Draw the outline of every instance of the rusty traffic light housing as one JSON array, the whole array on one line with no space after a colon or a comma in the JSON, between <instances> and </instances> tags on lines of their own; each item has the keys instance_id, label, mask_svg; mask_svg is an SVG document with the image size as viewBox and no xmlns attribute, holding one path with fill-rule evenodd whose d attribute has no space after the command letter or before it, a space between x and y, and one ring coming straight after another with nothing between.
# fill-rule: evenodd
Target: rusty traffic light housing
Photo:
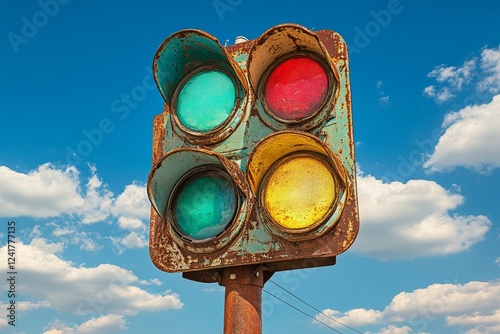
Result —
<instances>
[{"instance_id":1,"label":"rusty traffic light housing","mask_svg":"<svg viewBox=\"0 0 500 334\"><path fill-rule=\"evenodd\" d=\"M218 269L253 264L265 265L271 271L296 269L334 264L337 255L348 249L355 239L359 228L347 46L339 34L328 30L313 32L299 25L287 24L273 27L257 39L225 47L213 36L198 30L184 30L170 36L162 43L154 57L153 72L159 90L165 101L163 113L154 117L153 146L153 167L148 180L148 195L152 204L150 232L150 256L159 269L169 272L183 272L185 277L204 282L216 282Z\"/></svg>"}]
</instances>

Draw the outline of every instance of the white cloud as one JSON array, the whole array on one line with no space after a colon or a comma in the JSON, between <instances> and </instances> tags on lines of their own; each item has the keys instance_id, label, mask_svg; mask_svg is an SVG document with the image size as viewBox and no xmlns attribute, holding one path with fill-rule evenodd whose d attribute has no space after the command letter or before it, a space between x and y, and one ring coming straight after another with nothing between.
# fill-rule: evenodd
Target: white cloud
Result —
<instances>
[{"instance_id":1,"label":"white cloud","mask_svg":"<svg viewBox=\"0 0 500 334\"><path fill-rule=\"evenodd\" d=\"M75 230L73 228L67 227L58 227L53 230L52 235L56 237L60 237L73 234L75 233Z\"/></svg>"},{"instance_id":2,"label":"white cloud","mask_svg":"<svg viewBox=\"0 0 500 334\"><path fill-rule=\"evenodd\" d=\"M80 228L77 223L72 226L68 226L62 227L54 223L50 223L45 226L54 226L51 236L61 241L59 243L65 244L69 244L79 246L79 249L93 252L97 251L103 248L103 246L97 242L101 237L99 234L85 231ZM66 222L66 224L71 224L70 222Z\"/></svg>"},{"instance_id":3,"label":"white cloud","mask_svg":"<svg viewBox=\"0 0 500 334\"><path fill-rule=\"evenodd\" d=\"M486 74L485 78L479 83L479 87L484 90L488 90L492 93L496 93L500 92L500 44L499 47L490 49L484 49L481 54L481 66Z\"/></svg>"},{"instance_id":4,"label":"white cloud","mask_svg":"<svg viewBox=\"0 0 500 334\"><path fill-rule=\"evenodd\" d=\"M51 304L47 301L38 301L34 302L22 301L16 301L16 310L20 312L27 312L31 310L39 309L44 308L49 308ZM0 304L1 309L4 310L8 307L9 304Z\"/></svg>"},{"instance_id":5,"label":"white cloud","mask_svg":"<svg viewBox=\"0 0 500 334\"><path fill-rule=\"evenodd\" d=\"M31 241L30 246L37 248L47 253L57 254L62 252L64 249L64 243L60 242L54 243L48 243L46 239L36 237L38 238L33 238Z\"/></svg>"},{"instance_id":6,"label":"white cloud","mask_svg":"<svg viewBox=\"0 0 500 334\"><path fill-rule=\"evenodd\" d=\"M18 216L29 216L39 218L51 217L59 215L64 212L73 212L76 208L80 207L84 204L84 200L78 190L79 183L78 176L78 172L75 167L70 167L63 169L57 169L49 164L43 164L36 170L26 173L20 173L12 170L5 166L0 166L0 211L5 216L15 217Z\"/></svg>"},{"instance_id":7,"label":"white cloud","mask_svg":"<svg viewBox=\"0 0 500 334\"><path fill-rule=\"evenodd\" d=\"M497 130L500 123L500 95L496 95L490 103L481 105L472 106L468 106L457 112L452 112L446 115L442 126L445 130L444 134L440 137L433 154L428 159L423 166L431 171L443 171L452 169L458 166L462 166L482 171L487 171L500 166L500 131Z\"/></svg>"},{"instance_id":8,"label":"white cloud","mask_svg":"<svg viewBox=\"0 0 500 334\"><path fill-rule=\"evenodd\" d=\"M441 83L446 83L455 88L461 89L464 84L469 82L472 77L474 73L473 72L476 68L476 59L472 59L464 62L464 64L460 67L440 65L434 68L427 76L436 78L437 81Z\"/></svg>"},{"instance_id":9,"label":"white cloud","mask_svg":"<svg viewBox=\"0 0 500 334\"><path fill-rule=\"evenodd\" d=\"M357 239L352 247L352 251L383 260L408 259L425 256L453 254L466 250L483 239L491 224L487 217L481 216L472 216L450 215L450 211L458 207L463 201L463 196L449 192L433 181L421 180L411 180L406 183L396 182L386 183L370 175L366 176L360 174L358 178L358 190L361 226Z\"/></svg>"},{"instance_id":10,"label":"white cloud","mask_svg":"<svg viewBox=\"0 0 500 334\"><path fill-rule=\"evenodd\" d=\"M390 104L390 96L387 95L381 88L383 84L383 81L379 80L378 82L377 80L376 86L379 91L379 105L385 107L389 106Z\"/></svg>"},{"instance_id":11,"label":"white cloud","mask_svg":"<svg viewBox=\"0 0 500 334\"><path fill-rule=\"evenodd\" d=\"M451 93L449 89L445 87L443 88L441 88L437 94L436 92L436 98L438 102L444 102L454 97L455 95Z\"/></svg>"},{"instance_id":12,"label":"white cloud","mask_svg":"<svg viewBox=\"0 0 500 334\"><path fill-rule=\"evenodd\" d=\"M90 235L78 227L82 224L91 224L110 220L117 221L119 228L133 232L121 238L120 247L130 248L147 247L146 239L148 231L142 220L149 219L150 207L145 186L136 182L126 186L121 194L115 196L97 175L97 169L93 166L89 166L92 175L84 180L75 167L59 168L47 163L39 166L37 170L25 173L16 172L4 166L0 166L0 211L2 215L10 217L27 216L37 218L46 218L51 217L63 219L67 225L63 227L57 226L52 233L53 237L64 238L65 242L80 245L81 250L95 251L102 248L95 235ZM42 243L46 239L42 238L36 242Z\"/></svg>"},{"instance_id":13,"label":"white cloud","mask_svg":"<svg viewBox=\"0 0 500 334\"><path fill-rule=\"evenodd\" d=\"M500 325L496 324L498 325L486 326L478 326L472 329L465 332L463 333L466 334L496 334L500 333Z\"/></svg>"},{"instance_id":14,"label":"white cloud","mask_svg":"<svg viewBox=\"0 0 500 334\"><path fill-rule=\"evenodd\" d=\"M142 280L140 283L140 284L145 285L152 285L161 286L162 284L162 283L159 279L155 278L154 279L148 280Z\"/></svg>"},{"instance_id":15,"label":"white cloud","mask_svg":"<svg viewBox=\"0 0 500 334\"><path fill-rule=\"evenodd\" d=\"M96 167L90 166L91 176L82 182L80 174L75 167L59 168L47 163L40 166L36 170L25 173L16 172L5 166L0 166L0 211L3 215L11 217L24 216L39 218L55 217L65 214L78 215L82 223L93 223L104 220L111 214L117 217L123 216L128 218L145 219L149 217L149 203L146 192L145 186L135 183L126 186L123 192L115 198L113 194L97 175Z\"/></svg>"},{"instance_id":16,"label":"white cloud","mask_svg":"<svg viewBox=\"0 0 500 334\"><path fill-rule=\"evenodd\" d=\"M118 218L118 222L119 226L123 229L131 230L135 230L140 229L145 227L142 221L136 218L133 218L122 216Z\"/></svg>"},{"instance_id":17,"label":"white cloud","mask_svg":"<svg viewBox=\"0 0 500 334\"><path fill-rule=\"evenodd\" d=\"M429 85L431 86L425 87L423 94L424 92L424 95L426 95L430 97L434 97L436 94L436 89L434 85Z\"/></svg>"},{"instance_id":18,"label":"white cloud","mask_svg":"<svg viewBox=\"0 0 500 334\"><path fill-rule=\"evenodd\" d=\"M386 106L390 104L390 97L388 96L383 96L379 98L379 101L381 105Z\"/></svg>"},{"instance_id":19,"label":"white cloud","mask_svg":"<svg viewBox=\"0 0 500 334\"><path fill-rule=\"evenodd\" d=\"M126 322L122 315L111 314L109 315L105 315L97 318L93 318L81 324L82 325L69 326L60 321L56 320L51 324L51 328L45 331L44 334L72 334L95 333L105 334L108 333L115 333L119 331L127 330Z\"/></svg>"},{"instance_id":20,"label":"white cloud","mask_svg":"<svg viewBox=\"0 0 500 334\"><path fill-rule=\"evenodd\" d=\"M448 101L467 86L472 87L479 91L486 91L493 94L500 93L500 45L496 48L484 48L479 56L473 58L465 61L460 67L454 66L448 66L443 64L435 67L427 76L436 79L438 87L431 85L424 88L423 95L430 97L435 98L438 103Z\"/></svg>"},{"instance_id":21,"label":"white cloud","mask_svg":"<svg viewBox=\"0 0 500 334\"><path fill-rule=\"evenodd\" d=\"M444 102L450 99L455 96L447 87L442 87L438 91L434 85L432 85L425 88L423 92L424 95L430 97L434 97L439 103Z\"/></svg>"},{"instance_id":22,"label":"white cloud","mask_svg":"<svg viewBox=\"0 0 500 334\"><path fill-rule=\"evenodd\" d=\"M183 305L177 295L168 291L163 294L152 294L134 285L139 283L139 279L130 271L111 264L102 264L96 267L76 267L71 263L34 246L16 243L16 251L23 255L22 279L17 282L17 288L25 296L42 302L58 311L80 315L111 314L133 315L143 311L155 311L181 308ZM6 246L0 249L1 257L6 258ZM7 272L6 263L2 262L0 266L0 271Z\"/></svg>"},{"instance_id":23,"label":"white cloud","mask_svg":"<svg viewBox=\"0 0 500 334\"><path fill-rule=\"evenodd\" d=\"M399 327L393 325L389 325L389 326L382 328L379 332L378 330L378 334L409 334L413 333L413 330L411 328L407 326Z\"/></svg>"},{"instance_id":24,"label":"white cloud","mask_svg":"<svg viewBox=\"0 0 500 334\"><path fill-rule=\"evenodd\" d=\"M341 324L352 327L359 327L367 325L379 323L382 318L382 312L372 309L368 310L364 309L354 309L341 314L341 312L329 309L324 310L318 315L315 318L321 322L329 325L336 324L331 327L341 327L340 323Z\"/></svg>"},{"instance_id":25,"label":"white cloud","mask_svg":"<svg viewBox=\"0 0 500 334\"><path fill-rule=\"evenodd\" d=\"M24 216L39 218L57 217L63 214L78 215L83 223L92 223L103 220L109 215L112 194L95 175L95 168L91 167L92 175L82 188L79 173L75 167L57 168L51 164L47 163L39 166L37 170L24 173L16 172L5 166L0 166L0 211L5 216L13 217Z\"/></svg>"},{"instance_id":26,"label":"white cloud","mask_svg":"<svg viewBox=\"0 0 500 334\"><path fill-rule=\"evenodd\" d=\"M113 208L113 212L115 216L124 216L128 218L145 219L149 218L150 212L150 203L147 196L146 186L134 183L126 186L124 191L117 197L115 204Z\"/></svg>"},{"instance_id":27,"label":"white cloud","mask_svg":"<svg viewBox=\"0 0 500 334\"><path fill-rule=\"evenodd\" d=\"M148 244L148 240L142 235L135 232L131 232L131 233L120 240L120 244L124 246L129 249L132 248L139 248L146 247Z\"/></svg>"},{"instance_id":28,"label":"white cloud","mask_svg":"<svg viewBox=\"0 0 500 334\"><path fill-rule=\"evenodd\" d=\"M328 309L323 311L326 315L319 313L316 318L334 328L341 328L340 322L349 326L379 325L383 326L390 325L381 329L380 333L402 334L414 332L410 326L417 323L421 328L425 328L430 319L443 318L448 326L476 326L474 330L480 328L484 329L483 333L494 333L493 329L497 327L500 311L500 305L497 298L500 294L500 281L484 282L473 281L462 285L458 284L434 284L422 289L418 289L411 292L402 292L395 296L383 311L375 310L357 309L344 312ZM402 324L402 327L396 327L395 324Z\"/></svg>"},{"instance_id":29,"label":"white cloud","mask_svg":"<svg viewBox=\"0 0 500 334\"><path fill-rule=\"evenodd\" d=\"M15 307L16 305L16 312L22 312L24 313L32 310L44 308L49 308L51 304L47 301L35 301L37 302L20 301L16 300ZM11 332L6 330L9 328L12 329L12 325L9 325L9 321L13 320L8 317L6 311L5 316L0 317L0 331L5 330L10 333ZM10 304L0 304L0 310L7 310ZM17 325L19 322L16 318ZM4 296L8 296L6 292Z\"/></svg>"},{"instance_id":30,"label":"white cloud","mask_svg":"<svg viewBox=\"0 0 500 334\"><path fill-rule=\"evenodd\" d=\"M113 202L113 193L109 191L106 185L103 186L102 181L97 176L94 167L92 170L92 175L85 186L86 189L84 205L78 208L76 212L81 215L82 219L81 218L82 223L87 224L103 221L110 215Z\"/></svg>"},{"instance_id":31,"label":"white cloud","mask_svg":"<svg viewBox=\"0 0 500 334\"><path fill-rule=\"evenodd\" d=\"M475 314L471 314L455 316L450 316L446 317L447 323L451 325L477 325L492 324L490 325L500 324L500 308L492 314L487 315Z\"/></svg>"}]
</instances>

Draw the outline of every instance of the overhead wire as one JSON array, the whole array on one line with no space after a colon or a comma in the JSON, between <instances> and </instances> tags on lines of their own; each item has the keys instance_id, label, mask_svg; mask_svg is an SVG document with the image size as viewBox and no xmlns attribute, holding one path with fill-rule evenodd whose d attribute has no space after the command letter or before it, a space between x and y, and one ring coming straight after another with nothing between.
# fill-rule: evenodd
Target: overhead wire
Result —
<instances>
[{"instance_id":1,"label":"overhead wire","mask_svg":"<svg viewBox=\"0 0 500 334\"><path fill-rule=\"evenodd\" d=\"M283 287L271 280L268 281L292 296L298 300L329 319L355 332L359 334L363 334L363 333L356 329L347 325L332 317L315 307L301 298L297 296ZM317 321L338 332L337 330L321 321L311 316L300 310L299 309L300 312ZM274 297L276 298L280 300L282 300L281 299L275 296ZM289 303L285 302L284 303L291 306ZM292 306L293 308L297 309L296 307ZM270 294L270 293L266 291L266 293Z\"/></svg>"},{"instance_id":2,"label":"overhead wire","mask_svg":"<svg viewBox=\"0 0 500 334\"><path fill-rule=\"evenodd\" d=\"M319 320L305 312L305 311L300 310L299 308L289 303L273 294L264 289L263 290L263 291L282 302L291 307L299 312L316 321L322 324L332 330L340 334L342 334L343 333L339 331L332 327L326 323L320 320Z\"/></svg>"}]
</instances>

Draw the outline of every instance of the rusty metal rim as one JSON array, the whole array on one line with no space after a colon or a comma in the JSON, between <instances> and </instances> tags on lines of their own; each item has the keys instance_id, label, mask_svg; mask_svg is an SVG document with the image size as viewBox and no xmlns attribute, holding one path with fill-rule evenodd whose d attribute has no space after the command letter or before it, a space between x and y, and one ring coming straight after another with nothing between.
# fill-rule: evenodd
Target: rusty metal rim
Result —
<instances>
[{"instance_id":1,"label":"rusty metal rim","mask_svg":"<svg viewBox=\"0 0 500 334\"><path fill-rule=\"evenodd\" d=\"M159 163L154 166L148 178L147 189L148 196L151 203L155 202L151 186L151 182L155 174L166 161L168 158L177 153L193 152L217 158L219 162L216 166L225 173L235 186L239 203L238 209L234 216L235 218L228 228L215 238L198 242L194 242L180 236L174 229L174 224L171 207L173 198L175 194L175 187L179 184L178 180L168 195L167 202L161 213L155 205L152 205L164 224L169 228L176 243L195 253L208 253L213 252L226 246L233 241L246 225L253 207L253 200L248 196L249 192L245 176L235 163L215 152L206 149L186 148L180 148L171 151L162 158ZM191 174L192 168L185 171L183 175ZM206 164L194 167L195 169L214 164Z\"/></svg>"},{"instance_id":2,"label":"rusty metal rim","mask_svg":"<svg viewBox=\"0 0 500 334\"><path fill-rule=\"evenodd\" d=\"M266 222L270 222L273 226L273 228L279 230L282 235L299 235L310 232L316 229L321 225L328 221L339 205L345 188L339 178L338 174L332 165L325 156L315 152L301 151L297 151L284 156L274 163L268 170L263 179L259 188L259 205L262 210L262 216ZM300 157L313 157L321 162L329 171L334 181L335 193L335 197L333 201L330 205L326 213L318 220L312 224L306 227L297 229L287 228L283 226L274 219L267 209L264 203L266 198L264 194L265 190L269 184L269 180L277 168L278 168L287 161ZM304 239L302 235L300 239Z\"/></svg>"},{"instance_id":3,"label":"rusty metal rim","mask_svg":"<svg viewBox=\"0 0 500 334\"><path fill-rule=\"evenodd\" d=\"M232 72L223 63L213 63L194 69L190 72L180 81L173 94L172 99L171 116L174 122L176 133L186 140L195 144L213 144L221 141L225 139L233 133L243 118L243 114L237 111L244 110L247 102L246 93L243 87ZM233 83L235 91L235 99L232 111L223 123L208 132L200 132L191 130L184 126L177 116L177 108L178 98L185 84L193 77L197 74L206 70L212 70L221 72L228 76Z\"/></svg>"},{"instance_id":4,"label":"rusty metal rim","mask_svg":"<svg viewBox=\"0 0 500 334\"><path fill-rule=\"evenodd\" d=\"M232 221L240 210L242 203L242 197L235 183L228 173L219 165L210 165L202 165L194 168L189 171L179 179L173 188L167 204L165 217L172 222L173 229L181 240L194 244L208 244L213 240L218 238L231 227ZM184 235L180 229L176 218L174 214L178 195L183 186L196 177L204 174L208 174L210 173L214 173L223 177L230 183L233 189L236 200L237 198L236 208L233 213L227 224L224 228L222 232L212 237L203 239L194 239Z\"/></svg>"},{"instance_id":5,"label":"rusty metal rim","mask_svg":"<svg viewBox=\"0 0 500 334\"><path fill-rule=\"evenodd\" d=\"M252 179L251 186L254 194L259 194L259 208L257 216L260 223L270 230L270 232L278 235L285 239L295 241L308 240L316 238L326 233L336 225L343 212L349 193L349 180L345 168L328 146L316 137L309 133L293 130L287 130L273 133L262 139L253 151L249 157L247 165L247 180ZM265 208L261 200L263 198L261 194L266 180L270 176L281 160L290 155L302 154L311 154L320 156L334 177L336 190L336 200L324 218L311 226L301 229L288 229L275 222ZM267 171L259 181L255 181L252 172L248 166L252 166L256 154L265 154L266 145L275 137L288 134L293 135L302 136L311 140L319 147L321 148L322 152L316 152L311 149L305 149L284 153L273 158L273 162Z\"/></svg>"},{"instance_id":6,"label":"rusty metal rim","mask_svg":"<svg viewBox=\"0 0 500 334\"><path fill-rule=\"evenodd\" d=\"M261 115L264 122L271 127L277 130L281 130L290 126L305 131L313 128L330 116L331 109L325 107L330 104L334 104L337 99L338 93L338 83L337 76L334 69L330 67L327 61L315 52L306 51L304 52L297 52L286 54L278 58L266 69L262 75L257 88L257 94L260 98L259 101L262 106L259 110L263 109L267 115ZM282 63L287 60L298 57L306 57L314 60L322 66L328 78L328 91L324 100L320 107L312 114L297 120L288 120L282 119L275 115L267 103L264 93L265 85L270 74Z\"/></svg>"}]
</instances>

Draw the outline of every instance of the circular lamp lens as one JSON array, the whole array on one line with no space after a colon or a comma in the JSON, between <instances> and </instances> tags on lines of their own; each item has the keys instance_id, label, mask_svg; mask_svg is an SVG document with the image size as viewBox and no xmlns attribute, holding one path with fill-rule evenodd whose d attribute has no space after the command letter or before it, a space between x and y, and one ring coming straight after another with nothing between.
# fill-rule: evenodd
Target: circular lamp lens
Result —
<instances>
[{"instance_id":1,"label":"circular lamp lens","mask_svg":"<svg viewBox=\"0 0 500 334\"><path fill-rule=\"evenodd\" d=\"M285 60L274 69L269 75L265 83L264 92L265 99L269 108L274 115L279 118L286 121L297 121L311 116L318 112L327 97L328 91L328 77L324 68L316 61L307 57L297 57Z\"/></svg>"},{"instance_id":2,"label":"circular lamp lens","mask_svg":"<svg viewBox=\"0 0 500 334\"><path fill-rule=\"evenodd\" d=\"M199 173L185 181L174 195L176 198L173 209L174 221L178 231L183 236L193 240L202 240L214 238L224 231L228 225L232 222L238 208L238 200L234 185L226 176L219 172L211 171Z\"/></svg>"},{"instance_id":3,"label":"circular lamp lens","mask_svg":"<svg viewBox=\"0 0 500 334\"><path fill-rule=\"evenodd\" d=\"M182 125L189 130L197 132L208 132L213 130L222 125L228 118L231 114L235 105L236 96L236 92L234 84L230 77L221 71L213 70L205 70L199 72L190 78L183 86L177 99L176 113L179 120Z\"/></svg>"},{"instance_id":4,"label":"circular lamp lens","mask_svg":"<svg viewBox=\"0 0 500 334\"><path fill-rule=\"evenodd\" d=\"M328 167L319 159L315 155L296 155L283 159L271 172L264 184L263 193L263 204L274 222L287 229L301 229L311 227L322 221L332 208L336 197L334 176Z\"/></svg>"}]
</instances>

